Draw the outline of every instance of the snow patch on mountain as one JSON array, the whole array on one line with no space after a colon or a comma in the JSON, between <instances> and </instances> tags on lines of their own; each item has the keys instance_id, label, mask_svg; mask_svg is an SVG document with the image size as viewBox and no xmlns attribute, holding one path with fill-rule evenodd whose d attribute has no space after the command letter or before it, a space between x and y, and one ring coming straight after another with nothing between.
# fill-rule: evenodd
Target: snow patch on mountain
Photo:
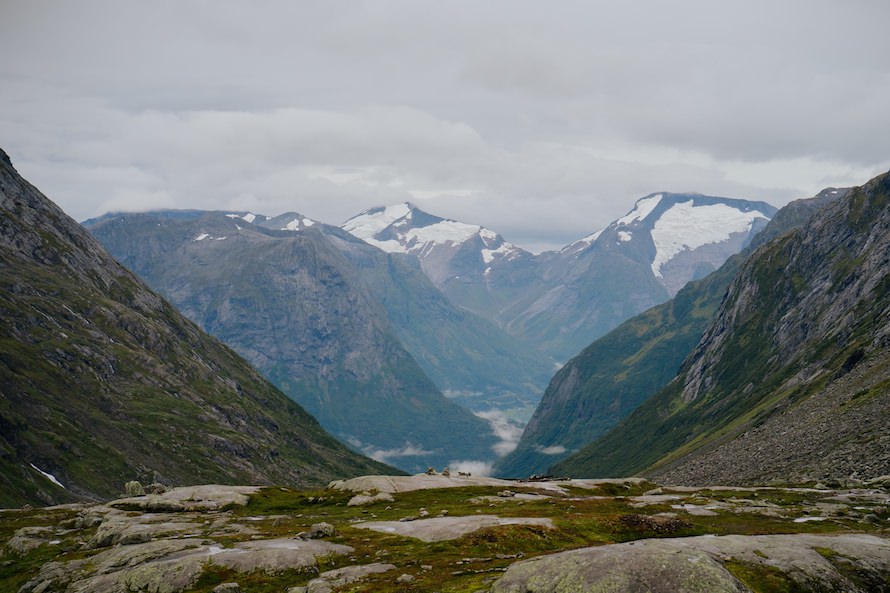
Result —
<instances>
[{"instance_id":1,"label":"snow patch on mountain","mask_svg":"<svg viewBox=\"0 0 890 593\"><path fill-rule=\"evenodd\" d=\"M441 246L458 246L478 236L483 244L481 256L485 265L491 264L495 259L511 256L521 251L513 245L505 241L495 232L480 226L431 216L417 209L410 202L395 205L370 209L345 222L341 227L355 236L387 252L416 254L422 259Z\"/></svg>"},{"instance_id":2,"label":"snow patch on mountain","mask_svg":"<svg viewBox=\"0 0 890 593\"><path fill-rule=\"evenodd\" d=\"M30 463L31 468L32 468L52 482L60 487L65 488L65 486L52 474L44 471L39 468L32 463Z\"/></svg>"},{"instance_id":3,"label":"snow patch on mountain","mask_svg":"<svg viewBox=\"0 0 890 593\"><path fill-rule=\"evenodd\" d=\"M370 209L346 221L341 227L348 232L364 240L373 239L375 235L401 219L409 217L411 213L411 206L408 202L385 207Z\"/></svg>"},{"instance_id":4,"label":"snow patch on mountain","mask_svg":"<svg viewBox=\"0 0 890 593\"><path fill-rule=\"evenodd\" d=\"M248 212L244 214L231 213L225 215L229 218L235 219L239 218L243 220L248 223L253 223L257 219L257 215L252 213Z\"/></svg>"},{"instance_id":5,"label":"snow patch on mountain","mask_svg":"<svg viewBox=\"0 0 890 593\"><path fill-rule=\"evenodd\" d=\"M684 250L692 250L710 243L719 243L728 239L734 233L750 231L756 219L761 218L770 219L768 215L756 210L752 210L745 212L724 204L695 206L692 199L686 202L677 203L661 215L652 228L651 235L656 251L651 267L656 277L662 278L661 268L669 261Z\"/></svg>"},{"instance_id":6,"label":"snow patch on mountain","mask_svg":"<svg viewBox=\"0 0 890 593\"><path fill-rule=\"evenodd\" d=\"M283 227L279 230L299 231L302 227L311 227L316 222L308 218L302 217L304 218L295 218L289 222Z\"/></svg>"},{"instance_id":7,"label":"snow patch on mountain","mask_svg":"<svg viewBox=\"0 0 890 593\"><path fill-rule=\"evenodd\" d=\"M599 237L604 231L606 229L601 229L585 237L580 240L589 244L591 244L596 241Z\"/></svg>"},{"instance_id":8,"label":"snow patch on mountain","mask_svg":"<svg viewBox=\"0 0 890 593\"><path fill-rule=\"evenodd\" d=\"M471 238L481 230L481 227L450 220L445 220L431 225L411 229L406 234L406 238L410 247L414 243L461 243Z\"/></svg>"},{"instance_id":9,"label":"snow patch on mountain","mask_svg":"<svg viewBox=\"0 0 890 593\"><path fill-rule=\"evenodd\" d=\"M507 255L512 251L513 247L510 243L505 242L495 249L483 249L481 253L485 264L490 264L494 260L496 255ZM488 267L486 271L491 270Z\"/></svg>"},{"instance_id":10,"label":"snow patch on mountain","mask_svg":"<svg viewBox=\"0 0 890 593\"><path fill-rule=\"evenodd\" d=\"M655 195L642 198L637 201L633 210L625 216L617 220L615 224L619 226L623 226L629 225L638 220L644 220L659 204L663 196L661 193Z\"/></svg>"}]
</instances>

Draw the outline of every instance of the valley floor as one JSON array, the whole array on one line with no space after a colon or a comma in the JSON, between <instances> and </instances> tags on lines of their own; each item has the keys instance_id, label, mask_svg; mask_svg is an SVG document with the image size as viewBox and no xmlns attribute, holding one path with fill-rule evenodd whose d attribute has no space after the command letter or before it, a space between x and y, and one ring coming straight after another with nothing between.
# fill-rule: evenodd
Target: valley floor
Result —
<instances>
[{"instance_id":1,"label":"valley floor","mask_svg":"<svg viewBox=\"0 0 890 593\"><path fill-rule=\"evenodd\" d=\"M327 489L313 492L274 487L200 486L116 500L105 504L0 511L0 590L25 593L110 591L191 592L287 592L291 593L420 591L485 592L612 591L890 591L890 477L852 488L780 488L660 487L640 479L519 482L464 476L421 475L404 477L374 476L332 483Z\"/></svg>"}]
</instances>

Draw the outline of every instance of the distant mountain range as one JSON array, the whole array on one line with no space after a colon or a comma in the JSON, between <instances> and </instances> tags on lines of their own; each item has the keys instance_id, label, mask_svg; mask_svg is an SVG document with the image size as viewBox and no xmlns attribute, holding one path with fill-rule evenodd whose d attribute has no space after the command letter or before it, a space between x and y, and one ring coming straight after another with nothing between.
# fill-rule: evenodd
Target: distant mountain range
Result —
<instances>
[{"instance_id":1,"label":"distant mountain range","mask_svg":"<svg viewBox=\"0 0 890 593\"><path fill-rule=\"evenodd\" d=\"M83 223L116 256L205 329L236 349L277 385L316 416L324 426L360 450L412 471L456 461L493 460L494 437L479 419L450 404L457 403L502 424L508 417L522 425L531 415L555 367L552 357L568 357L597 336L644 309L669 298L672 287L714 269L749 241L776 210L765 203L663 192L639 200L631 212L605 229L558 251L535 255L514 246L490 229L433 216L408 203L366 211L336 228L292 212L271 217L248 212L165 211L139 214L111 214Z\"/></svg>"},{"instance_id":2,"label":"distant mountain range","mask_svg":"<svg viewBox=\"0 0 890 593\"><path fill-rule=\"evenodd\" d=\"M890 174L884 174L853 190L829 190L837 198L815 212L801 227L762 244L739 265L717 310L672 381L601 438L552 467L555 472L587 476L643 474L667 483L713 483L740 484L876 477L890 473L890 433ZM788 220L806 218L805 209L798 203L787 215Z\"/></svg>"},{"instance_id":3,"label":"distant mountain range","mask_svg":"<svg viewBox=\"0 0 890 593\"><path fill-rule=\"evenodd\" d=\"M640 198L630 213L605 228L556 252L534 255L505 241L500 235L488 229L430 215L409 203L368 210L344 223L342 228L388 252L416 255L424 272L453 302L496 323L512 335L558 361L564 361L625 320L671 297L688 281L706 276L743 247L764 227L777 209L766 203L690 194L675 194L664 192Z\"/></svg>"},{"instance_id":4,"label":"distant mountain range","mask_svg":"<svg viewBox=\"0 0 890 593\"><path fill-rule=\"evenodd\" d=\"M0 507L117 497L126 481L161 482L171 486L204 483L255 483L318 487L334 477L396 471L350 451L322 429L312 417L263 378L232 350L210 337L110 257L93 237L17 174L5 152L0 149L0 475Z\"/></svg>"},{"instance_id":5,"label":"distant mountain range","mask_svg":"<svg viewBox=\"0 0 890 593\"><path fill-rule=\"evenodd\" d=\"M365 453L413 472L462 460L493 460L496 440L487 422L445 397L416 361L422 360L445 376L452 368L456 377L473 376L464 389L473 390L500 363L499 376L509 377L531 394L549 371L545 364L527 355L515 341L489 323L454 308L409 261L383 253L343 231L292 213L273 218L246 213L164 211L151 213L110 215L84 224L118 258L179 307L186 315L239 352L281 389L315 416L328 430ZM518 397L499 394L505 407L516 406ZM414 357L403 344L411 343L421 355Z\"/></svg>"}]
</instances>

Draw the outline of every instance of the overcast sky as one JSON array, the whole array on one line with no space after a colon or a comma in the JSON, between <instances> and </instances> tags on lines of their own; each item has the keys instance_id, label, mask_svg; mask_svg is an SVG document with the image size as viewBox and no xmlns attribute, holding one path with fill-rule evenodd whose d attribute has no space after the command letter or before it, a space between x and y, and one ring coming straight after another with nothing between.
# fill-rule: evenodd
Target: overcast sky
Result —
<instances>
[{"instance_id":1,"label":"overcast sky","mask_svg":"<svg viewBox=\"0 0 890 593\"><path fill-rule=\"evenodd\" d=\"M490 227L518 245L535 250L558 247L597 230L628 211L637 198L656 191L686 191L768 201L778 206L830 186L858 185L890 167L890 1L882 0L525 1L321 0L257 1L0 0L0 142L20 172L78 221L109 211L161 208L238 209L273 215L291 210L334 225L369 207L409 200L432 213Z\"/></svg>"}]
</instances>

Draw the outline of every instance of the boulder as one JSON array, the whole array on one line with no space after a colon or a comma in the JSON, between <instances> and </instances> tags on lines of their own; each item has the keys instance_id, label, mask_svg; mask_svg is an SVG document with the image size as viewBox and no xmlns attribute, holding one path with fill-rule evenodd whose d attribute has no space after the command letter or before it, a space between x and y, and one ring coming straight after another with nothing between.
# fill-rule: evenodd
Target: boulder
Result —
<instances>
[{"instance_id":1,"label":"boulder","mask_svg":"<svg viewBox=\"0 0 890 593\"><path fill-rule=\"evenodd\" d=\"M381 502L394 502L392 495L386 492L381 492L374 495L364 493L354 496L348 501L347 506L364 506Z\"/></svg>"},{"instance_id":2,"label":"boulder","mask_svg":"<svg viewBox=\"0 0 890 593\"><path fill-rule=\"evenodd\" d=\"M552 520L548 518L501 518L496 515L477 515L458 517L439 517L406 521L391 521L363 522L352 524L355 528L368 529L384 533L395 534L416 538L426 542L443 541L454 539L482 528L504 525L538 525L549 529L553 528Z\"/></svg>"},{"instance_id":3,"label":"boulder","mask_svg":"<svg viewBox=\"0 0 890 593\"><path fill-rule=\"evenodd\" d=\"M145 492L144 488L140 482L136 481L130 481L125 484L124 490L126 497L133 497L144 496Z\"/></svg>"},{"instance_id":4,"label":"boulder","mask_svg":"<svg viewBox=\"0 0 890 593\"><path fill-rule=\"evenodd\" d=\"M566 591L646 591L652 593L682 593L707 592L746 593L751 591L730 572L734 566L750 566L784 580L792 590L818 590L868 593L890 578L890 541L864 534L832 535L795 534L763 536L708 536L646 540L588 548L539 557L514 564L493 586L492 593L554 593ZM842 558L848 569L840 570L831 558ZM857 575L855 583L845 577L851 572Z\"/></svg>"},{"instance_id":5,"label":"boulder","mask_svg":"<svg viewBox=\"0 0 890 593\"><path fill-rule=\"evenodd\" d=\"M48 542L53 534L53 530L48 527L43 527L36 526L32 527L23 527L15 531L14 535L6 544L7 549L16 554L23 555L40 546Z\"/></svg>"},{"instance_id":6,"label":"boulder","mask_svg":"<svg viewBox=\"0 0 890 593\"><path fill-rule=\"evenodd\" d=\"M334 537L337 533L336 529L332 524L325 522L312 524L309 531L300 533L298 537L302 539L319 539L327 537Z\"/></svg>"},{"instance_id":7,"label":"boulder","mask_svg":"<svg viewBox=\"0 0 890 593\"><path fill-rule=\"evenodd\" d=\"M234 548L213 550L210 557L211 563L241 572L252 572L258 570L273 574L288 570L316 567L318 557L350 554L354 549L349 546L336 544L315 540L283 539L271 539L237 543Z\"/></svg>"},{"instance_id":8,"label":"boulder","mask_svg":"<svg viewBox=\"0 0 890 593\"><path fill-rule=\"evenodd\" d=\"M371 563L373 564L349 566L321 573L318 578L311 580L305 588L305 593L329 593L334 590L349 584L357 582L372 574L379 574L394 569L395 565L380 563Z\"/></svg>"}]
</instances>

